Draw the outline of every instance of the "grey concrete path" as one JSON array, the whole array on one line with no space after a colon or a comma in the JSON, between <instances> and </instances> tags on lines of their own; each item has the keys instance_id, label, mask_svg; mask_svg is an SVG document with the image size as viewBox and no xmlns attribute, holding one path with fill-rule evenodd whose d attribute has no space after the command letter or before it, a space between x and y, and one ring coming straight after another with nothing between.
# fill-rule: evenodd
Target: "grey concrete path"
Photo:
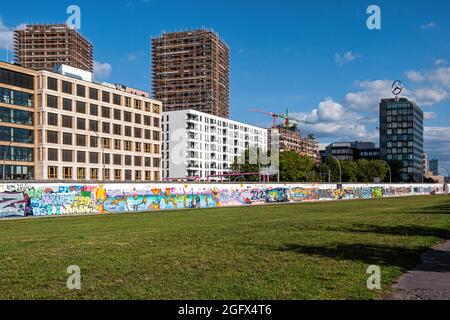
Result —
<instances>
[{"instance_id":1,"label":"grey concrete path","mask_svg":"<svg viewBox=\"0 0 450 320\"><path fill-rule=\"evenodd\" d=\"M389 299L396 300L450 300L450 241L446 241L427 252L422 255L422 261L415 269L408 272L401 276L394 288L394 292Z\"/></svg>"}]
</instances>

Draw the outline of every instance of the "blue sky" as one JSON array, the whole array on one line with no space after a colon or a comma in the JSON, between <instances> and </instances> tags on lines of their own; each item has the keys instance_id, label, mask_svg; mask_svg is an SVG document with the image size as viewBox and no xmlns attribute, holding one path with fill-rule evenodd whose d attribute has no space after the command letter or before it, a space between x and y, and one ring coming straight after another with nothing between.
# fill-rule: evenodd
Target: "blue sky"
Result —
<instances>
[{"instance_id":1,"label":"blue sky","mask_svg":"<svg viewBox=\"0 0 450 320\"><path fill-rule=\"evenodd\" d=\"M203 27L215 29L231 49L231 118L258 125L270 125L272 119L248 111L248 107L280 112L288 108L299 117L306 118L317 123L303 128L304 132L314 132L323 144L337 140L371 140L378 143L377 126L378 112L377 105L381 97L390 97L390 85L394 79L401 79L405 87L405 95L417 101L426 113L425 149L450 169L450 114L448 110L450 100L450 2L445 0L423 1L379 1L343 0L315 1L191 0L177 1L161 0L83 1L7 1L0 7L0 59L5 61L7 44L11 29L23 23L63 22L67 19L66 9L68 5L75 4L81 7L81 33L95 45L95 59L98 63L97 79L114 83L118 82L150 91L150 38L163 32ZM381 7L381 30L368 30L366 9L371 3Z\"/></svg>"}]
</instances>

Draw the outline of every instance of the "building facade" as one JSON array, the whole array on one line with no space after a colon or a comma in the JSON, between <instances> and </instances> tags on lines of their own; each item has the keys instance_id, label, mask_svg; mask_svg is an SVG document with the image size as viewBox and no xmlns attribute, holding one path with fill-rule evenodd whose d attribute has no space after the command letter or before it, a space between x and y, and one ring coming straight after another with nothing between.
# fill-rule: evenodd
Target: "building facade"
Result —
<instances>
[{"instance_id":1,"label":"building facade","mask_svg":"<svg viewBox=\"0 0 450 320\"><path fill-rule=\"evenodd\" d=\"M370 160L380 160L380 149L375 147L375 144L371 142L366 142L356 141L354 142L337 142L330 144L326 146L325 150L322 154L322 160L326 160L328 157L333 156L339 160L346 161L356 161L361 159Z\"/></svg>"},{"instance_id":2,"label":"building facade","mask_svg":"<svg viewBox=\"0 0 450 320\"><path fill-rule=\"evenodd\" d=\"M37 100L36 93L37 83L34 71L6 63L0 62L0 155L2 163L0 167L0 180L31 180L35 179L36 139L35 131L37 123L37 117L35 109Z\"/></svg>"},{"instance_id":3,"label":"building facade","mask_svg":"<svg viewBox=\"0 0 450 320\"><path fill-rule=\"evenodd\" d=\"M431 159L429 162L429 170L432 171L432 172L434 176L438 176L439 174L439 160L437 159Z\"/></svg>"},{"instance_id":4,"label":"building facade","mask_svg":"<svg viewBox=\"0 0 450 320\"><path fill-rule=\"evenodd\" d=\"M165 33L152 40L152 76L153 98L163 102L164 111L186 110L191 109L222 117L228 118L230 113L229 98L229 49L216 33L208 30L196 30L192 31Z\"/></svg>"},{"instance_id":5,"label":"building facade","mask_svg":"<svg viewBox=\"0 0 450 320\"><path fill-rule=\"evenodd\" d=\"M37 25L27 25L14 31L14 49L15 63L27 68L34 70L47 70L52 71L55 66L61 64L68 65L80 69L92 72L94 67L93 56L93 45L88 41L77 31L64 24L39 24Z\"/></svg>"},{"instance_id":6,"label":"building facade","mask_svg":"<svg viewBox=\"0 0 450 320\"><path fill-rule=\"evenodd\" d=\"M423 156L424 152L423 139L423 112L417 104L404 98L398 99L382 99L380 106L380 153L381 159L390 162L398 162L400 169L400 177L403 182L423 182Z\"/></svg>"},{"instance_id":7,"label":"building facade","mask_svg":"<svg viewBox=\"0 0 450 320\"><path fill-rule=\"evenodd\" d=\"M312 159L315 164L320 163L321 160L319 150L319 144L314 135L309 135L303 138L299 132L290 130L285 128L285 127L281 125L276 128L269 129L269 144L271 143L270 138L276 135L278 136L279 146L280 152L291 150L296 152L303 156L308 156Z\"/></svg>"},{"instance_id":8,"label":"building facade","mask_svg":"<svg viewBox=\"0 0 450 320\"><path fill-rule=\"evenodd\" d=\"M101 180L106 181L161 181L161 151L162 137L161 130L162 106L160 102L128 91L123 85L99 84L91 81L81 69L77 75L75 68L69 68L71 76L44 70L34 71L6 63L0 63L1 116L0 131L0 143L2 155L5 159L5 180L19 180L23 179L44 181L48 180L69 181Z\"/></svg>"},{"instance_id":9,"label":"building facade","mask_svg":"<svg viewBox=\"0 0 450 320\"><path fill-rule=\"evenodd\" d=\"M168 179L184 179L188 177L204 180L221 180L220 175L229 173L236 158L241 156L250 148L257 148L266 153L268 144L268 130L194 110L163 112L163 178Z\"/></svg>"}]
</instances>

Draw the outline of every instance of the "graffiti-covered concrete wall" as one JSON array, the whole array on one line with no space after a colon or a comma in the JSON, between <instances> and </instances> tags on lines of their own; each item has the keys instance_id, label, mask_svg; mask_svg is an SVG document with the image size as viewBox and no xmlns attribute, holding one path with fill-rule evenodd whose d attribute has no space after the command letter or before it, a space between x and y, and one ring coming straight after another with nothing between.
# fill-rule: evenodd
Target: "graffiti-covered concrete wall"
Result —
<instances>
[{"instance_id":1,"label":"graffiti-covered concrete wall","mask_svg":"<svg viewBox=\"0 0 450 320\"><path fill-rule=\"evenodd\" d=\"M365 199L385 197L438 194L444 193L444 185L438 184L393 184L389 185L347 184L341 186L334 184L162 184L91 184L87 183L73 184L0 184L0 217L19 216L51 216L55 215L153 211L189 208L207 208L231 206L253 205L273 203L336 200L343 199Z\"/></svg>"}]
</instances>

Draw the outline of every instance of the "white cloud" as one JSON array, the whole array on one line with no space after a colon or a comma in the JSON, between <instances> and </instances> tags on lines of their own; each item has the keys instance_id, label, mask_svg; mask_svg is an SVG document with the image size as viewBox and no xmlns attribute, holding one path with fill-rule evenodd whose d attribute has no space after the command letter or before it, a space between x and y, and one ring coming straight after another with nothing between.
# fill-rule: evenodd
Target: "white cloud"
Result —
<instances>
[{"instance_id":1,"label":"white cloud","mask_svg":"<svg viewBox=\"0 0 450 320\"><path fill-rule=\"evenodd\" d=\"M412 70L406 73L406 77L410 80L417 83L425 80L425 78L422 74L421 72Z\"/></svg>"},{"instance_id":2,"label":"white cloud","mask_svg":"<svg viewBox=\"0 0 450 320\"><path fill-rule=\"evenodd\" d=\"M434 112L424 112L424 119L427 120L435 119L437 116L438 115Z\"/></svg>"},{"instance_id":3,"label":"white cloud","mask_svg":"<svg viewBox=\"0 0 450 320\"><path fill-rule=\"evenodd\" d=\"M449 97L449 96L448 92L442 89L436 88L420 88L413 90L411 93L411 98L415 101L421 106L429 107L444 101L445 100Z\"/></svg>"},{"instance_id":4,"label":"white cloud","mask_svg":"<svg viewBox=\"0 0 450 320\"><path fill-rule=\"evenodd\" d=\"M0 16L0 49L5 50L11 50L13 42L13 31L5 25L3 21Z\"/></svg>"},{"instance_id":5,"label":"white cloud","mask_svg":"<svg viewBox=\"0 0 450 320\"><path fill-rule=\"evenodd\" d=\"M424 30L433 29L437 27L437 24L434 22L429 22L429 23L421 25L420 28Z\"/></svg>"},{"instance_id":6,"label":"white cloud","mask_svg":"<svg viewBox=\"0 0 450 320\"><path fill-rule=\"evenodd\" d=\"M112 67L111 64L107 63L103 63L96 61L94 61L94 76L99 79L105 79L109 77L112 71Z\"/></svg>"},{"instance_id":7,"label":"white cloud","mask_svg":"<svg viewBox=\"0 0 450 320\"><path fill-rule=\"evenodd\" d=\"M436 60L435 61L435 65L438 66L446 65L448 62L446 59L438 59Z\"/></svg>"},{"instance_id":8,"label":"white cloud","mask_svg":"<svg viewBox=\"0 0 450 320\"><path fill-rule=\"evenodd\" d=\"M345 64L353 61L361 57L357 54L353 54L350 50L349 52L347 52L342 55L339 53L335 53L335 63L341 66Z\"/></svg>"},{"instance_id":9,"label":"white cloud","mask_svg":"<svg viewBox=\"0 0 450 320\"><path fill-rule=\"evenodd\" d=\"M357 86L363 90L355 92L351 92L346 95L344 99L346 105L353 109L360 110L377 111L381 98L391 97L393 96L391 88L393 81L391 80L377 80L373 81L360 81L356 82L356 86Z\"/></svg>"}]
</instances>

